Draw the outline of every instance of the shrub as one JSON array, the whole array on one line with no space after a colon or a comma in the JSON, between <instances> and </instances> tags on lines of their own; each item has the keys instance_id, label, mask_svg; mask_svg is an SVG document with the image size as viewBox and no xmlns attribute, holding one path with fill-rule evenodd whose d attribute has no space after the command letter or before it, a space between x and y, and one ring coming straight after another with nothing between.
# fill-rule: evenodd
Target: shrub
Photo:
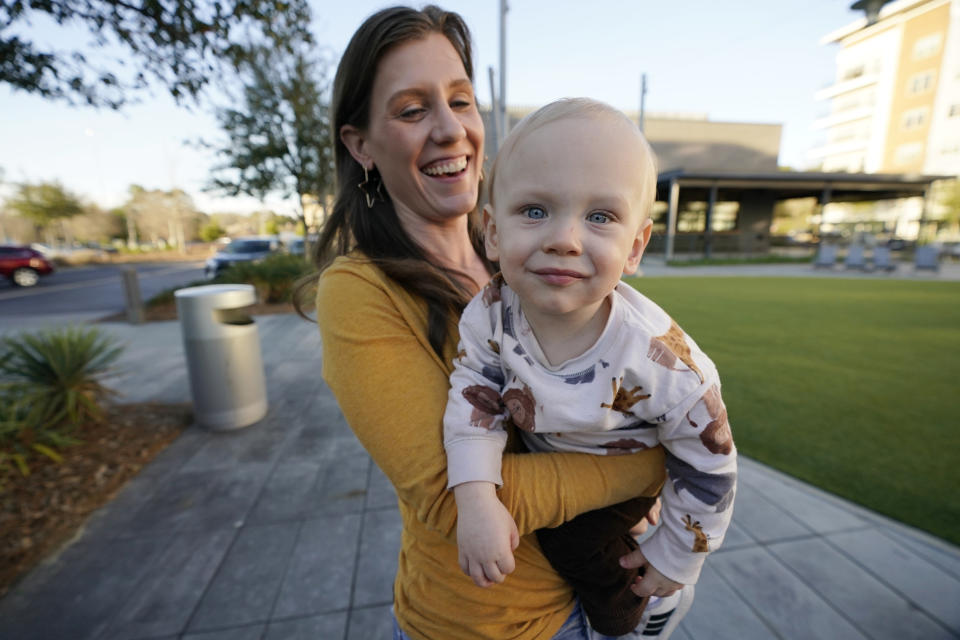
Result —
<instances>
[{"instance_id":1,"label":"shrub","mask_svg":"<svg viewBox=\"0 0 960 640\"><path fill-rule=\"evenodd\" d=\"M79 427L102 418L102 402L113 392L101 382L110 373L123 348L95 328L67 328L7 336L0 339L0 466L12 462L25 474L29 472L28 457L37 452L58 461L56 450L76 442L72 435Z\"/></svg>"},{"instance_id":2,"label":"shrub","mask_svg":"<svg viewBox=\"0 0 960 640\"><path fill-rule=\"evenodd\" d=\"M215 280L220 283L233 283L252 284L257 290L260 301L267 303L287 302L291 300L295 283L313 268L302 256L287 254L274 254L259 262L239 263L228 269Z\"/></svg>"}]
</instances>

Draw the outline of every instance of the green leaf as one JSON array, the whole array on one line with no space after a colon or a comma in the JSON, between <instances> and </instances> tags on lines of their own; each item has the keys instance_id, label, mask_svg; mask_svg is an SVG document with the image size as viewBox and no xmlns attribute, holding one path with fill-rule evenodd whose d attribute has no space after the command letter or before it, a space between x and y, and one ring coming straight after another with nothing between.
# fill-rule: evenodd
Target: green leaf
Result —
<instances>
[{"instance_id":1,"label":"green leaf","mask_svg":"<svg viewBox=\"0 0 960 640\"><path fill-rule=\"evenodd\" d=\"M27 464L25 456L19 453L15 453L11 455L11 456L21 475L25 477L30 475L29 465Z\"/></svg>"},{"instance_id":2,"label":"green leaf","mask_svg":"<svg viewBox=\"0 0 960 640\"><path fill-rule=\"evenodd\" d=\"M31 447L36 451L48 457L58 463L62 462L63 458L60 454L51 448L41 443L34 443Z\"/></svg>"}]
</instances>

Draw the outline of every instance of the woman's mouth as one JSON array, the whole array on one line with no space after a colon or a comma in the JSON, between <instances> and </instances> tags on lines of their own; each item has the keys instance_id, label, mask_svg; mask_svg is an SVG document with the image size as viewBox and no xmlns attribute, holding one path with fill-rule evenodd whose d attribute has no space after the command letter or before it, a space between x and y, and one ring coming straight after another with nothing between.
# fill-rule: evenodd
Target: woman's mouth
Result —
<instances>
[{"instance_id":1,"label":"woman's mouth","mask_svg":"<svg viewBox=\"0 0 960 640\"><path fill-rule=\"evenodd\" d=\"M468 164L468 160L466 156L461 156L453 159L448 159L433 163L420 170L427 175L434 177L456 176L466 170Z\"/></svg>"}]
</instances>

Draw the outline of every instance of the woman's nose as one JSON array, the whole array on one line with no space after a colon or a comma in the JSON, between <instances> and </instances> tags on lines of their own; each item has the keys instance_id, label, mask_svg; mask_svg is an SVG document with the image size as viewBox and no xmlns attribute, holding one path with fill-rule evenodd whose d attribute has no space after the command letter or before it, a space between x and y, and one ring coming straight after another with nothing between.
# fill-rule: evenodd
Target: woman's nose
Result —
<instances>
[{"instance_id":1,"label":"woman's nose","mask_svg":"<svg viewBox=\"0 0 960 640\"><path fill-rule=\"evenodd\" d=\"M435 111L435 120L433 125L432 136L435 143L442 144L453 142L465 137L466 131L456 112L453 111L448 105L444 104Z\"/></svg>"}]
</instances>

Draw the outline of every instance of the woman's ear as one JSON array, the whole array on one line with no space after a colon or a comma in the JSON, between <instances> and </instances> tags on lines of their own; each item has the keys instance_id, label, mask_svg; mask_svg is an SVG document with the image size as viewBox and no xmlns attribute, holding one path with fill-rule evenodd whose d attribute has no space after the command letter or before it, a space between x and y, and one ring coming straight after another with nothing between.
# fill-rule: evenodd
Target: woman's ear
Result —
<instances>
[{"instance_id":1,"label":"woman's ear","mask_svg":"<svg viewBox=\"0 0 960 640\"><path fill-rule=\"evenodd\" d=\"M625 263L623 271L623 275L632 275L637 271L645 249L650 240L652 229L652 219L646 218L639 229L630 252Z\"/></svg>"},{"instance_id":2,"label":"woman's ear","mask_svg":"<svg viewBox=\"0 0 960 640\"><path fill-rule=\"evenodd\" d=\"M497 230L491 205L488 203L483 208L483 213L484 240L487 257L491 262L495 262L499 261L499 254Z\"/></svg>"},{"instance_id":3,"label":"woman's ear","mask_svg":"<svg viewBox=\"0 0 960 640\"><path fill-rule=\"evenodd\" d=\"M343 125L339 131L340 138L346 148L353 158L362 166L367 169L373 168L373 161L366 152L365 137L362 131L353 125Z\"/></svg>"}]
</instances>

